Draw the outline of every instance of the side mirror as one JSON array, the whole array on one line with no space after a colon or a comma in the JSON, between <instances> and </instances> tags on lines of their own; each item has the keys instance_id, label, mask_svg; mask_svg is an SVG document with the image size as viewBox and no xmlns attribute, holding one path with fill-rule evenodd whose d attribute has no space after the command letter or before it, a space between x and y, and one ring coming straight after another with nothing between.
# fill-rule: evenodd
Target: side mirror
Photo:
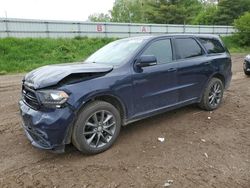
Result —
<instances>
[{"instance_id":1,"label":"side mirror","mask_svg":"<svg viewBox=\"0 0 250 188\"><path fill-rule=\"evenodd\" d=\"M143 68L141 67L153 66L157 64L157 58L153 55L144 55L140 57L137 61L136 66L140 67Z\"/></svg>"}]
</instances>

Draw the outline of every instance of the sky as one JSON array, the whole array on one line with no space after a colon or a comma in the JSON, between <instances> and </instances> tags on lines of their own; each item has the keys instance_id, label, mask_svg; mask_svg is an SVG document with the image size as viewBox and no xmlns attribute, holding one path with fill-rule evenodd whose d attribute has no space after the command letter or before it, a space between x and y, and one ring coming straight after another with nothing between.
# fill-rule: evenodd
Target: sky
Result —
<instances>
[{"instance_id":1,"label":"sky","mask_svg":"<svg viewBox=\"0 0 250 188\"><path fill-rule=\"evenodd\" d=\"M87 21L89 14L100 13L102 12L105 13L112 9L113 4L115 0L0 0L0 17L6 17L6 13L8 18L16 18L39 19L60 20Z\"/></svg>"}]
</instances>

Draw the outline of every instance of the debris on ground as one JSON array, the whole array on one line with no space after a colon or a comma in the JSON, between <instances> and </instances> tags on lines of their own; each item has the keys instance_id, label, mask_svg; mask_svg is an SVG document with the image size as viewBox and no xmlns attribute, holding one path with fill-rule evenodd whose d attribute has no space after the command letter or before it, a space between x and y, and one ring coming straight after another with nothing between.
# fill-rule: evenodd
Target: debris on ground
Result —
<instances>
[{"instance_id":1,"label":"debris on ground","mask_svg":"<svg viewBox=\"0 0 250 188\"><path fill-rule=\"evenodd\" d=\"M209 121L211 118L212 117L208 117Z\"/></svg>"},{"instance_id":2,"label":"debris on ground","mask_svg":"<svg viewBox=\"0 0 250 188\"><path fill-rule=\"evenodd\" d=\"M158 141L163 142L165 141L165 138L161 137L160 138L159 136Z\"/></svg>"},{"instance_id":3,"label":"debris on ground","mask_svg":"<svg viewBox=\"0 0 250 188\"><path fill-rule=\"evenodd\" d=\"M205 157L208 158L208 154L206 153L204 153Z\"/></svg>"},{"instance_id":4,"label":"debris on ground","mask_svg":"<svg viewBox=\"0 0 250 188\"><path fill-rule=\"evenodd\" d=\"M164 185L164 187L168 187L173 184L173 180L167 180L167 181Z\"/></svg>"},{"instance_id":5,"label":"debris on ground","mask_svg":"<svg viewBox=\"0 0 250 188\"><path fill-rule=\"evenodd\" d=\"M201 141L205 143L207 141L205 139L201 139Z\"/></svg>"}]
</instances>

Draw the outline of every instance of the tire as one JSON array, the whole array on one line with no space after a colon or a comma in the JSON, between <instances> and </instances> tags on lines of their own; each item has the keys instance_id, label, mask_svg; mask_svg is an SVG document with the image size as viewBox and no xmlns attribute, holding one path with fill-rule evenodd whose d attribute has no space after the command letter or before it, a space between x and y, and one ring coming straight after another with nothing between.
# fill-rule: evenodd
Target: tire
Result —
<instances>
[{"instance_id":1,"label":"tire","mask_svg":"<svg viewBox=\"0 0 250 188\"><path fill-rule=\"evenodd\" d=\"M95 154L100 153L110 148L118 137L121 127L121 117L119 112L114 106L109 103L102 101L94 101L89 104L81 110L79 114L73 129L72 138L72 142L75 147L80 151L85 154Z\"/></svg>"},{"instance_id":2,"label":"tire","mask_svg":"<svg viewBox=\"0 0 250 188\"><path fill-rule=\"evenodd\" d=\"M244 69L245 75L250 76L250 72L248 72L245 70Z\"/></svg>"},{"instance_id":3,"label":"tire","mask_svg":"<svg viewBox=\"0 0 250 188\"><path fill-rule=\"evenodd\" d=\"M220 105L222 101L223 97L224 90L224 86L221 80L217 78L212 78L207 85L202 96L202 98L199 104L200 108L205 109L203 110L211 111L217 109Z\"/></svg>"},{"instance_id":4,"label":"tire","mask_svg":"<svg viewBox=\"0 0 250 188\"><path fill-rule=\"evenodd\" d=\"M249 72L244 69L244 71L245 75L250 76L250 72Z\"/></svg>"},{"instance_id":5,"label":"tire","mask_svg":"<svg viewBox=\"0 0 250 188\"><path fill-rule=\"evenodd\" d=\"M247 71L247 66L245 62L243 65L243 68L245 75L249 76L250 75L250 71Z\"/></svg>"}]
</instances>

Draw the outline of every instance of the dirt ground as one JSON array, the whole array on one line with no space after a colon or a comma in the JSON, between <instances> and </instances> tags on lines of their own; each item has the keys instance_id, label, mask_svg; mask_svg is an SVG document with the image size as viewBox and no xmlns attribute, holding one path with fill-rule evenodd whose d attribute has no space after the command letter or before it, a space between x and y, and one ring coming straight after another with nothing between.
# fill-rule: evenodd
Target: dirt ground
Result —
<instances>
[{"instance_id":1,"label":"dirt ground","mask_svg":"<svg viewBox=\"0 0 250 188\"><path fill-rule=\"evenodd\" d=\"M68 146L65 154L55 154L32 147L22 131L17 102L20 96L20 87L22 75L16 75L0 76L0 187L79 187L83 188L100 187L111 188L122 187L146 187L150 188L163 187L168 180L174 180L170 187L177 188L211 187L226 188L250 188L250 79L243 74L242 65L244 54L233 54L233 78L230 89L225 93L224 101L221 107L212 113L201 110L195 106L190 106L137 122L123 128L117 141L113 147L106 152L93 156L82 155L72 145ZM165 142L158 142L157 137L165 137Z\"/></svg>"}]
</instances>

